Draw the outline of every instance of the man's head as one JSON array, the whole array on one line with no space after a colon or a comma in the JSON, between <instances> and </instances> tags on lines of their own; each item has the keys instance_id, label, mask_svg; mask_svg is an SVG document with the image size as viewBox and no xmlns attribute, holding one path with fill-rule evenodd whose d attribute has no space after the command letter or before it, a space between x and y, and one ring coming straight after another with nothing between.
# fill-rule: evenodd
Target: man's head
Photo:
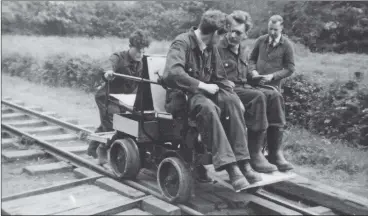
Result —
<instances>
[{"instance_id":1,"label":"man's head","mask_svg":"<svg viewBox=\"0 0 368 216\"><path fill-rule=\"evenodd\" d=\"M218 10L207 10L202 16L200 23L198 27L201 33L201 38L204 43L208 45L215 43L217 39L218 41L218 36L217 31L223 28L224 28L226 19L226 14Z\"/></svg>"},{"instance_id":2,"label":"man's head","mask_svg":"<svg viewBox=\"0 0 368 216\"><path fill-rule=\"evenodd\" d=\"M247 34L250 29L251 29L252 25L252 21L250 16L248 12L237 10L227 16L226 21L226 28L229 32L226 34L229 44L234 46L238 44L247 38Z\"/></svg>"},{"instance_id":3,"label":"man's head","mask_svg":"<svg viewBox=\"0 0 368 216\"><path fill-rule=\"evenodd\" d=\"M274 39L280 36L283 28L283 18L279 15L272 15L274 16L270 17L268 24L268 33L270 37Z\"/></svg>"},{"instance_id":4,"label":"man's head","mask_svg":"<svg viewBox=\"0 0 368 216\"><path fill-rule=\"evenodd\" d=\"M142 30L139 29L132 33L130 37L129 38L129 43L130 50L129 48L129 53L133 60L137 61L141 61L144 53L145 52L145 48L149 47L151 40L148 34Z\"/></svg>"}]
</instances>

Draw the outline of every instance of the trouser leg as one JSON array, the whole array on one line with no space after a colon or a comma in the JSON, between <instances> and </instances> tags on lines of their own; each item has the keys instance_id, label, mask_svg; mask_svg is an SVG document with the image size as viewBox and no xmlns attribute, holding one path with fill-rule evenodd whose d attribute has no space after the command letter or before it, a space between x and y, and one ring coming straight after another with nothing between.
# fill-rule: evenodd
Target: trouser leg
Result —
<instances>
[{"instance_id":1,"label":"trouser leg","mask_svg":"<svg viewBox=\"0 0 368 216\"><path fill-rule=\"evenodd\" d=\"M266 96L260 91L256 89L249 87L236 87L234 90L239 97L243 104L245 108L244 118L248 129L255 131L259 131L266 130L268 126L267 113L267 105Z\"/></svg>"},{"instance_id":2,"label":"trouser leg","mask_svg":"<svg viewBox=\"0 0 368 216\"><path fill-rule=\"evenodd\" d=\"M217 95L217 104L220 108L221 112L221 117L224 127L226 133L230 144L235 155L236 161L240 161L250 159L250 155L249 155L247 139L245 123L243 112L240 105L241 102L236 94L220 89Z\"/></svg>"},{"instance_id":3,"label":"trouser leg","mask_svg":"<svg viewBox=\"0 0 368 216\"><path fill-rule=\"evenodd\" d=\"M212 158L214 166L216 170L222 170L227 165L236 162L235 156L228 140L220 119L221 111L219 107L212 101L208 98L202 94L197 94L193 95L189 100L189 113L192 119L196 120L197 127L201 136L202 141L204 144L212 149Z\"/></svg>"},{"instance_id":4,"label":"trouser leg","mask_svg":"<svg viewBox=\"0 0 368 216\"><path fill-rule=\"evenodd\" d=\"M265 95L267 104L267 118L269 126L280 127L284 127L286 123L285 116L285 106L283 97L281 93L277 91L263 88L259 88L259 92L260 91Z\"/></svg>"}]
</instances>

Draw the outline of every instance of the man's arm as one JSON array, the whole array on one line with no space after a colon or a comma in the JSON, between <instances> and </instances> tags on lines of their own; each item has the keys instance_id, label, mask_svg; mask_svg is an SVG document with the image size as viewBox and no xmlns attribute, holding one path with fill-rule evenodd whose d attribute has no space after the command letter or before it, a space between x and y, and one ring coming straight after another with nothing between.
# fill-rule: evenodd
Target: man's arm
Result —
<instances>
[{"instance_id":1,"label":"man's arm","mask_svg":"<svg viewBox=\"0 0 368 216\"><path fill-rule=\"evenodd\" d=\"M117 67L119 60L119 58L117 54L115 52L114 54L110 56L109 61L110 64L109 67L102 71L101 75L103 80L106 82L109 81L106 78L105 74L110 71L111 73L111 71L116 73Z\"/></svg>"},{"instance_id":2,"label":"man's arm","mask_svg":"<svg viewBox=\"0 0 368 216\"><path fill-rule=\"evenodd\" d=\"M274 80L278 80L291 76L295 71L294 52L292 45L289 41L286 41L285 44L285 51L283 57L283 61L284 69L277 71L273 73L273 78Z\"/></svg>"},{"instance_id":3,"label":"man's arm","mask_svg":"<svg viewBox=\"0 0 368 216\"><path fill-rule=\"evenodd\" d=\"M256 70L256 66L259 54L260 38L258 38L255 43L254 47L250 55L249 60L249 66L248 68L250 73L252 73L249 75L253 76L253 71Z\"/></svg>"},{"instance_id":4,"label":"man's arm","mask_svg":"<svg viewBox=\"0 0 368 216\"><path fill-rule=\"evenodd\" d=\"M163 79L165 83L169 87L174 88L178 88L185 91L191 92L195 92L199 88L200 81L188 75L185 70L186 56L186 49L188 49L188 46L185 41L179 40L175 40L171 45L168 52L166 60L165 71L164 69Z\"/></svg>"}]
</instances>

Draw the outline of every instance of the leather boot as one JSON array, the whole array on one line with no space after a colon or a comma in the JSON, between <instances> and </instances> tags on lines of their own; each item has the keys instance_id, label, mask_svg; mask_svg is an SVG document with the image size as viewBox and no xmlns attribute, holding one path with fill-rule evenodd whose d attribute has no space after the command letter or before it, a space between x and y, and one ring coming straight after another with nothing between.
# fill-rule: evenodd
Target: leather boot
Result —
<instances>
[{"instance_id":1,"label":"leather boot","mask_svg":"<svg viewBox=\"0 0 368 216\"><path fill-rule=\"evenodd\" d=\"M89 146L87 152L88 155L93 157L96 158L97 158L97 153L96 151L99 145L99 142L95 141L91 141L89 144Z\"/></svg>"},{"instance_id":2,"label":"leather boot","mask_svg":"<svg viewBox=\"0 0 368 216\"><path fill-rule=\"evenodd\" d=\"M238 163L239 167L241 171L246 178L250 184L252 184L256 182L262 181L262 177L261 177L260 173L257 172L253 170L250 164L250 161L248 160L244 160L239 162Z\"/></svg>"},{"instance_id":3,"label":"leather boot","mask_svg":"<svg viewBox=\"0 0 368 216\"><path fill-rule=\"evenodd\" d=\"M248 145L251 161L250 159L250 163L253 169L258 172L264 173L268 173L272 172L277 171L277 167L274 165L269 163L269 161L267 160L262 152L263 147L266 134L266 131L262 131L256 132L249 130L248 131Z\"/></svg>"},{"instance_id":4,"label":"leather boot","mask_svg":"<svg viewBox=\"0 0 368 216\"><path fill-rule=\"evenodd\" d=\"M246 189L247 186L249 186L249 183L243 175L239 168L237 164L230 164L226 166L226 170L229 176L231 184L236 192L240 192L242 190Z\"/></svg>"},{"instance_id":5,"label":"leather boot","mask_svg":"<svg viewBox=\"0 0 368 216\"><path fill-rule=\"evenodd\" d=\"M283 129L278 127L269 127L267 133L267 142L268 144L269 154L268 158L269 162L276 165L279 171L284 171L291 170L293 169L293 165L286 160L283 154L283 147L282 149L283 143Z\"/></svg>"},{"instance_id":6,"label":"leather boot","mask_svg":"<svg viewBox=\"0 0 368 216\"><path fill-rule=\"evenodd\" d=\"M202 165L198 165L196 168L196 180L201 183L206 183L214 181L208 176L206 168Z\"/></svg>"}]
</instances>

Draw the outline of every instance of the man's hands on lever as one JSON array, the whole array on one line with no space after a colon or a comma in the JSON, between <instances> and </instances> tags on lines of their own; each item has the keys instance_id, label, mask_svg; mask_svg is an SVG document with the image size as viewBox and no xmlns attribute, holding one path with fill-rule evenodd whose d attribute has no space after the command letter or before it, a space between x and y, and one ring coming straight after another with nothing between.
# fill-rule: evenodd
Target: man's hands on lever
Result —
<instances>
[{"instance_id":1,"label":"man's hands on lever","mask_svg":"<svg viewBox=\"0 0 368 216\"><path fill-rule=\"evenodd\" d=\"M199 89L203 90L212 95L219 91L219 89L218 85L214 84L209 84L202 82L201 81L198 87Z\"/></svg>"},{"instance_id":2,"label":"man's hands on lever","mask_svg":"<svg viewBox=\"0 0 368 216\"><path fill-rule=\"evenodd\" d=\"M111 80L114 79L113 72L112 70L109 70L105 72L104 76L107 80Z\"/></svg>"}]
</instances>

